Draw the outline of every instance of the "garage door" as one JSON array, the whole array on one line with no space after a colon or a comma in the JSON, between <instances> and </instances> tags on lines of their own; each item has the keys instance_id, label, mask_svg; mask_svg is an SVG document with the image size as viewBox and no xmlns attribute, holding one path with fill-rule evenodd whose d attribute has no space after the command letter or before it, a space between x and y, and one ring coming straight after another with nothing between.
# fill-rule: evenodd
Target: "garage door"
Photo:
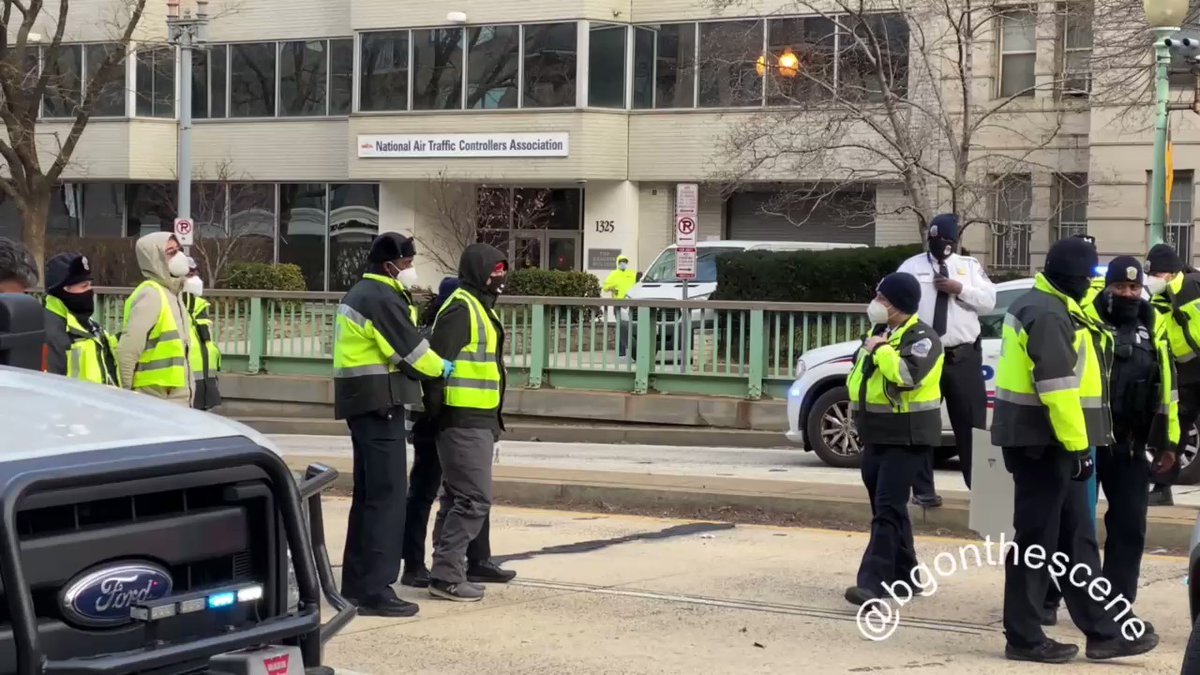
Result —
<instances>
[{"instance_id":1,"label":"garage door","mask_svg":"<svg viewBox=\"0 0 1200 675\"><path fill-rule=\"evenodd\" d=\"M741 192L733 194L729 203L729 239L768 241L796 241L875 244L875 197L873 187L860 191L839 193L818 203L792 203L787 206L787 215L777 213L779 206L771 203L776 193L766 192Z\"/></svg>"}]
</instances>

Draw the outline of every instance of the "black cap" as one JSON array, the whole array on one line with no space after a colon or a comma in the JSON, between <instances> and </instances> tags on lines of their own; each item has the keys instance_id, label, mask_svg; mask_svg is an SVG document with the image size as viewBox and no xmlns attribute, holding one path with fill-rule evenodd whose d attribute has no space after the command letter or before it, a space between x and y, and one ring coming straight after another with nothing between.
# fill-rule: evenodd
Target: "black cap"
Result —
<instances>
[{"instance_id":1,"label":"black cap","mask_svg":"<svg viewBox=\"0 0 1200 675\"><path fill-rule=\"evenodd\" d=\"M68 286L92 280L92 275L89 262L86 257L79 253L71 252L58 254L46 262L46 291L58 290Z\"/></svg>"},{"instance_id":2,"label":"black cap","mask_svg":"<svg viewBox=\"0 0 1200 675\"><path fill-rule=\"evenodd\" d=\"M957 217L953 214L946 214L936 215L930 223L928 234L928 238L939 238L953 241L957 240L959 227Z\"/></svg>"},{"instance_id":3,"label":"black cap","mask_svg":"<svg viewBox=\"0 0 1200 675\"><path fill-rule=\"evenodd\" d=\"M878 285L876 290L886 298L895 309L906 314L916 314L918 310L921 294L920 284L914 276L907 273L897 272L885 276Z\"/></svg>"},{"instance_id":4,"label":"black cap","mask_svg":"<svg viewBox=\"0 0 1200 675\"><path fill-rule=\"evenodd\" d=\"M1147 256L1147 263L1145 269L1147 274L1176 273L1183 271L1184 267L1183 263L1175 249L1166 243L1158 244L1151 248Z\"/></svg>"},{"instance_id":5,"label":"black cap","mask_svg":"<svg viewBox=\"0 0 1200 675\"><path fill-rule=\"evenodd\" d=\"M1054 243L1047 254L1044 270L1047 277L1068 278L1091 278L1095 273L1095 269L1098 264L1098 254L1095 246L1083 239L1073 237L1060 240Z\"/></svg>"},{"instance_id":6,"label":"black cap","mask_svg":"<svg viewBox=\"0 0 1200 675\"><path fill-rule=\"evenodd\" d=\"M1144 286L1144 277L1142 268L1137 259L1131 256L1120 256L1110 261L1105 277L1106 286L1114 283L1131 282Z\"/></svg>"},{"instance_id":7,"label":"black cap","mask_svg":"<svg viewBox=\"0 0 1200 675\"><path fill-rule=\"evenodd\" d=\"M416 251L413 239L396 232L386 232L376 237L371 246L368 256L368 262L377 264L416 256Z\"/></svg>"}]
</instances>

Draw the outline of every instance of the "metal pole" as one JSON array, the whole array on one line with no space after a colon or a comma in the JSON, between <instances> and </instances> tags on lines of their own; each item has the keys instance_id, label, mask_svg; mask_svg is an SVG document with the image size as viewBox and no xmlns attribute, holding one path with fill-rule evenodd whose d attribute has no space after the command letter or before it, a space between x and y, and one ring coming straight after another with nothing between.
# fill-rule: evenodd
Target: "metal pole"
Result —
<instances>
[{"instance_id":1,"label":"metal pole","mask_svg":"<svg viewBox=\"0 0 1200 675\"><path fill-rule=\"evenodd\" d=\"M177 170L178 176L178 218L191 218L191 209L190 200L192 176L191 140L192 122L192 89L191 85L192 65L192 51L194 44L192 31L185 28L180 34L180 75L177 79L181 90L180 99ZM190 254L189 247L184 247L185 254Z\"/></svg>"},{"instance_id":2,"label":"metal pole","mask_svg":"<svg viewBox=\"0 0 1200 675\"><path fill-rule=\"evenodd\" d=\"M1157 28L1155 32L1155 65L1156 115L1151 189L1149 247L1165 242L1165 225L1167 212L1166 197L1166 155L1168 120L1169 87L1168 72L1171 56L1169 48L1165 43L1166 38L1177 31L1172 28Z\"/></svg>"}]
</instances>

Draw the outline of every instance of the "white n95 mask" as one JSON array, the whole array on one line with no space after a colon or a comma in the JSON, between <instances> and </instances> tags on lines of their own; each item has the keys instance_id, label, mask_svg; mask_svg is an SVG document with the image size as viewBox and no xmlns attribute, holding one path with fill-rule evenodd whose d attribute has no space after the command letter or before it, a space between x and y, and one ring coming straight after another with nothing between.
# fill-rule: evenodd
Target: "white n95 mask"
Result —
<instances>
[{"instance_id":1,"label":"white n95 mask","mask_svg":"<svg viewBox=\"0 0 1200 675\"><path fill-rule=\"evenodd\" d=\"M874 324L887 324L889 316L889 309L877 299L873 299L867 307L867 315L869 320Z\"/></svg>"}]
</instances>

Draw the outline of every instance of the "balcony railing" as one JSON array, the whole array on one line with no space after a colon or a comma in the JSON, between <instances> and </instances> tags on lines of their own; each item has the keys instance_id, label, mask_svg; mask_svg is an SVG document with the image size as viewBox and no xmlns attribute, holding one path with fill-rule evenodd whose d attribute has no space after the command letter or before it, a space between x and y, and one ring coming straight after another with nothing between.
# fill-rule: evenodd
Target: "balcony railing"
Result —
<instances>
[{"instance_id":1,"label":"balcony railing","mask_svg":"<svg viewBox=\"0 0 1200 675\"><path fill-rule=\"evenodd\" d=\"M797 358L808 350L861 337L868 328L863 305L852 304L584 299L504 296L495 307L504 327L504 356L509 372L509 386L729 396L748 398L783 398L794 377ZM206 291L225 372L331 376L334 320L341 293L234 291ZM125 300L131 289L97 288L96 320L114 333L120 333Z\"/></svg>"}]
</instances>

